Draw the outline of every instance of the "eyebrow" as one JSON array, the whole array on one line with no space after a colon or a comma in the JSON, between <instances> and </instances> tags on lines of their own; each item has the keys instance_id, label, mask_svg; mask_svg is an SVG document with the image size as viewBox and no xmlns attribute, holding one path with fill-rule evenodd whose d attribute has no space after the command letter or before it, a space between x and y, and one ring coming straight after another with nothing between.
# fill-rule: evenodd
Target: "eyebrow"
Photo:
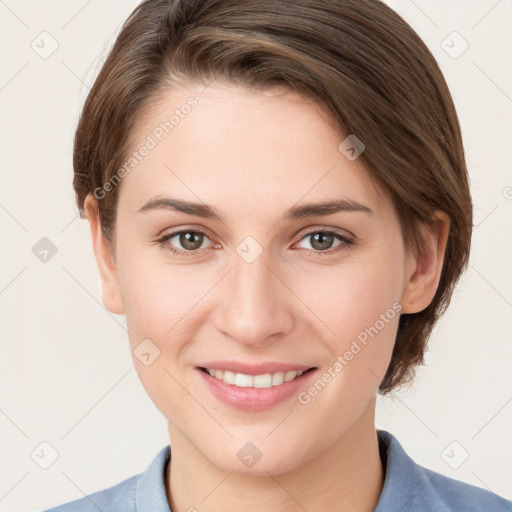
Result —
<instances>
[{"instance_id":1,"label":"eyebrow","mask_svg":"<svg viewBox=\"0 0 512 512\"><path fill-rule=\"evenodd\" d=\"M308 203L292 207L287 210L283 216L284 220L296 220L310 217L331 215L340 212L362 212L370 214L375 213L369 207L357 201L351 199L341 198L324 202L316 203ZM141 213L153 210L165 209L169 209L204 218L219 221L225 223L225 219L219 210L206 204L193 202L167 197L158 196L147 201L136 213Z\"/></svg>"}]
</instances>

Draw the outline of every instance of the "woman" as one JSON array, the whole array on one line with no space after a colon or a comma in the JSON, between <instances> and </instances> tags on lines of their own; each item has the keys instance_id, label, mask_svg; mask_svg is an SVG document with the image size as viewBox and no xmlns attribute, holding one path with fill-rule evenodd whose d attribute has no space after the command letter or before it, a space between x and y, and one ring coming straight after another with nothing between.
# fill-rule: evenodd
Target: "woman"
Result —
<instances>
[{"instance_id":1,"label":"woman","mask_svg":"<svg viewBox=\"0 0 512 512\"><path fill-rule=\"evenodd\" d=\"M170 445L161 450L144 473L51 511L204 511L252 509L269 511L322 510L383 512L401 510L506 511L512 503L494 493L446 477L415 464L391 433L374 428L376 393L386 394L412 380L415 367L422 362L428 338L468 263L472 224L472 205L458 120L448 88L434 58L415 32L392 10L377 0L296 1L226 0L147 0L139 5L126 22L87 99L76 133L74 153L74 186L81 215L89 220L105 305L113 314L125 314L134 363L145 390L168 422Z\"/></svg>"}]
</instances>

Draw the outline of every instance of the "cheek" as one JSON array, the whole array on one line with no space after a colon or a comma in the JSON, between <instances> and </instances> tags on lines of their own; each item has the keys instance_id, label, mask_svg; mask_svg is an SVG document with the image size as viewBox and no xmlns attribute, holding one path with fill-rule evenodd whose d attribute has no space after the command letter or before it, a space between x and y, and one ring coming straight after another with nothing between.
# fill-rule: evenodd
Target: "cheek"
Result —
<instances>
[{"instance_id":1,"label":"cheek","mask_svg":"<svg viewBox=\"0 0 512 512\"><path fill-rule=\"evenodd\" d=\"M403 276L403 255L399 247L367 253L364 257L348 260L346 265L330 268L322 274L309 279L299 288L298 293L323 322L318 329L324 333L321 339L330 354L330 360L323 363L337 376L325 398L341 404L364 403L365 397L375 389L383 378L389 364L396 336L401 308L400 302ZM333 369L335 361L340 363Z\"/></svg>"},{"instance_id":2,"label":"cheek","mask_svg":"<svg viewBox=\"0 0 512 512\"><path fill-rule=\"evenodd\" d=\"M123 299L133 361L140 380L148 395L159 410L168 420L179 422L182 406L190 397L179 383L183 380L178 366L182 355L191 339L196 338L192 330L198 328L197 314L198 308L192 308L205 293L200 281L193 278L192 265L184 272L182 267L152 261L143 254L130 253L119 265L119 282Z\"/></svg>"},{"instance_id":3,"label":"cheek","mask_svg":"<svg viewBox=\"0 0 512 512\"><path fill-rule=\"evenodd\" d=\"M128 328L132 337L153 337L157 340L161 340L166 335L171 336L176 323L186 316L192 305L198 301L202 292L201 281L194 276L193 266L171 265L153 248L143 248L137 249L133 246L129 249L119 250L118 275Z\"/></svg>"},{"instance_id":4,"label":"cheek","mask_svg":"<svg viewBox=\"0 0 512 512\"><path fill-rule=\"evenodd\" d=\"M307 278L296 279L293 288L312 311L316 313L327 331L326 340L332 339L333 348L341 348L347 340L355 338L364 329L373 325L380 319L381 315L389 312L388 317L394 318L401 295L403 273L401 252L397 251L374 251L376 253L350 259L337 266L320 269L314 273L302 272Z\"/></svg>"}]
</instances>

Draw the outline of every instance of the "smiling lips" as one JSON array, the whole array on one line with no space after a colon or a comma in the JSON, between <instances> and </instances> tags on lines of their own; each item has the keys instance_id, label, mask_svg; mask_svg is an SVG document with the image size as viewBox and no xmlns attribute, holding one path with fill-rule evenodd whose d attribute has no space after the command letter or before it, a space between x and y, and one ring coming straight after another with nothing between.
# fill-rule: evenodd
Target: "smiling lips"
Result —
<instances>
[{"instance_id":1,"label":"smiling lips","mask_svg":"<svg viewBox=\"0 0 512 512\"><path fill-rule=\"evenodd\" d=\"M211 376L228 384L240 387L267 388L281 385L285 382L289 382L300 376L305 372L301 371L296 371L292 370L287 372L278 372L253 375L224 370L205 368L204 370Z\"/></svg>"},{"instance_id":2,"label":"smiling lips","mask_svg":"<svg viewBox=\"0 0 512 512\"><path fill-rule=\"evenodd\" d=\"M261 367L249 367L245 365L252 373L244 373L216 367L222 365L215 363L208 363L210 366L196 368L198 374L211 393L220 401L239 410L251 412L258 412L267 410L295 395L311 380L316 372L317 368L300 366L296 369L289 369L290 365L277 365L281 368L286 367L281 371L269 371L265 373L259 373ZM239 368L243 365L233 364L221 364L232 368ZM266 368L276 368L276 365L265 365Z\"/></svg>"},{"instance_id":3,"label":"smiling lips","mask_svg":"<svg viewBox=\"0 0 512 512\"><path fill-rule=\"evenodd\" d=\"M271 363L250 364L233 361L218 361L206 363L199 368L216 379L222 381L227 384L239 387L268 388L274 386L278 386L291 381L313 368L302 365L295 365L287 363L269 362Z\"/></svg>"}]
</instances>

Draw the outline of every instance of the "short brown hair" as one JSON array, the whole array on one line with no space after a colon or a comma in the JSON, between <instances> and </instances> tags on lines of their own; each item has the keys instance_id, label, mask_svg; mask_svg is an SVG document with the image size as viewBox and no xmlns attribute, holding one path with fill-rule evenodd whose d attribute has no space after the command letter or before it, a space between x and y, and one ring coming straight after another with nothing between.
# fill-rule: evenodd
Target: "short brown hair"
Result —
<instances>
[{"instance_id":1,"label":"short brown hair","mask_svg":"<svg viewBox=\"0 0 512 512\"><path fill-rule=\"evenodd\" d=\"M390 195L398 213L405 247L418 252L422 244L420 223L436 228L432 215L435 209L445 210L451 221L444 263L437 292L431 304L421 312L401 315L390 365L379 387L381 395L412 380L416 365L423 364L427 340L436 322L448 305L455 285L468 264L472 227L472 205L459 123L449 89L433 56L415 31L394 11L379 0L146 0L136 7L124 24L86 100L75 135L73 160L75 189L80 215L84 217L84 198L107 183L125 160L134 126L143 109L161 91L178 83L180 78L200 83L217 80L250 88L264 88L283 84L326 108L340 134L355 134L366 146L360 157L367 170ZM111 243L119 188L114 187L98 201L101 226L107 243Z\"/></svg>"}]
</instances>

